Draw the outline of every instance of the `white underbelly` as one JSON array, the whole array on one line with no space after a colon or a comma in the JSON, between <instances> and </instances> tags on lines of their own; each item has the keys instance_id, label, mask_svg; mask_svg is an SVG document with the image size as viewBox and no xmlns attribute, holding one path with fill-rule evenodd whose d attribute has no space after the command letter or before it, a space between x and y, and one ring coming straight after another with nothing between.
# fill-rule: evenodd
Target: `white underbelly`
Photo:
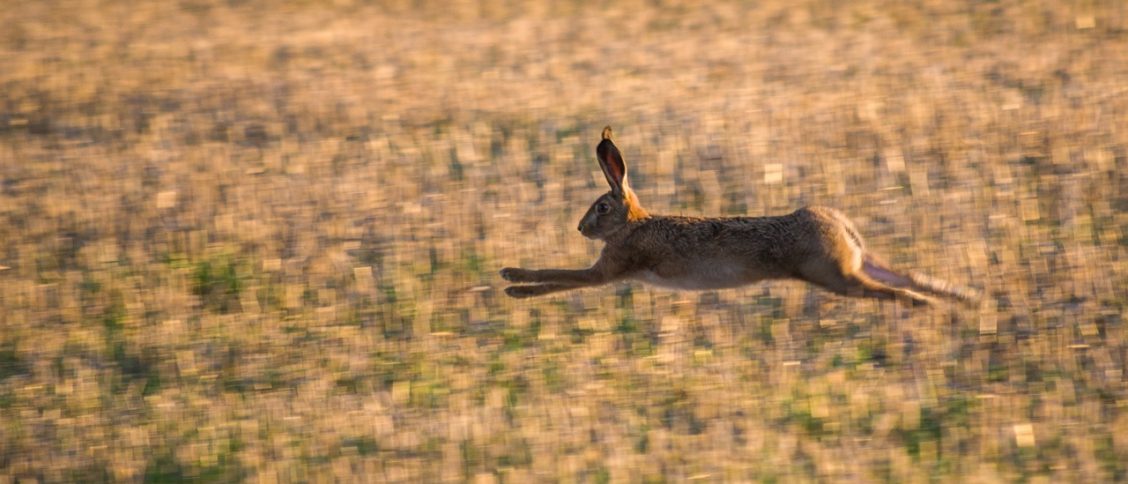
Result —
<instances>
[{"instance_id":1,"label":"white underbelly","mask_svg":"<svg viewBox=\"0 0 1128 484\"><path fill-rule=\"evenodd\" d=\"M705 290L729 288L741 286L754 281L742 268L736 265L711 266L706 270L696 270L672 276L663 277L653 271L642 271L636 274L633 279L656 286L681 290Z\"/></svg>"}]
</instances>

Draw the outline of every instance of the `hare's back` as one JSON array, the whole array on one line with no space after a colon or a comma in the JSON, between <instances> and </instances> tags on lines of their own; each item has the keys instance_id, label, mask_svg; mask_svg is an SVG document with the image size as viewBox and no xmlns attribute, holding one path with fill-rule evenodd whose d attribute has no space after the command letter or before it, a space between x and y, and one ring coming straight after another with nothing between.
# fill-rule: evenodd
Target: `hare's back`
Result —
<instances>
[{"instance_id":1,"label":"hare's back","mask_svg":"<svg viewBox=\"0 0 1128 484\"><path fill-rule=\"evenodd\" d=\"M634 267L632 278L656 285L680 289L715 289L735 287L766 279L802 277L813 267L831 267L840 268L860 266L864 250L861 239L848 219L837 210L821 207L809 207L781 216L714 218L673 217L653 217L635 229L629 242L612 250Z\"/></svg>"},{"instance_id":2,"label":"hare's back","mask_svg":"<svg viewBox=\"0 0 1128 484\"><path fill-rule=\"evenodd\" d=\"M737 286L765 279L792 277L795 273L795 260L801 256L803 238L812 238L813 231L803 229L794 214L770 217L711 218L667 217L652 222L646 229L636 232L632 252L646 261L635 278L656 285L685 289L714 289Z\"/></svg>"}]
</instances>

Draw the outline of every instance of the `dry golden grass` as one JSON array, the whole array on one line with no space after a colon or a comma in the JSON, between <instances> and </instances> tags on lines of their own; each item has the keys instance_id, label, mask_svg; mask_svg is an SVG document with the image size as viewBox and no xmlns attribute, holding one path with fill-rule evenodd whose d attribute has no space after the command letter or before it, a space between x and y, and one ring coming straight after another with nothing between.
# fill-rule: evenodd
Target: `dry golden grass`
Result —
<instances>
[{"instance_id":1,"label":"dry golden grass","mask_svg":"<svg viewBox=\"0 0 1128 484\"><path fill-rule=\"evenodd\" d=\"M0 14L0 480L328 480L525 482L529 481L1020 480L1128 480L1128 341L1123 313L1128 302L1128 9L1120 1L771 1L698 6L693 2L563 2L527 5L504 2L277 2L188 0L176 3L78 1L28 2ZM873 248L899 265L986 289L986 307L918 310L834 297L797 282L772 282L737 290L685 294L624 284L524 302L506 299L495 271L504 265L580 267L593 261L600 248L574 231L579 216L605 188L592 152L604 124L614 125L641 199L654 213L779 215L808 203L838 207L856 220Z\"/></svg>"}]
</instances>

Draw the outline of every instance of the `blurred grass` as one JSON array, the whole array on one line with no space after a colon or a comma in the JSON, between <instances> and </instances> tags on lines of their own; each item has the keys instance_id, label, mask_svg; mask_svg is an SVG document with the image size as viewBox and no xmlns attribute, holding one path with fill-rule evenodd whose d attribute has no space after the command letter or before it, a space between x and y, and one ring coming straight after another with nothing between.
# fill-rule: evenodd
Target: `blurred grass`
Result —
<instances>
[{"instance_id":1,"label":"blurred grass","mask_svg":"<svg viewBox=\"0 0 1128 484\"><path fill-rule=\"evenodd\" d=\"M720 2L704 7L676 2L217 2L202 0L157 5L78 0L28 3L0 13L0 322L0 478L45 481L104 480L652 481L705 480L1123 480L1128 477L1125 311L1128 237L1128 9L1119 2ZM835 206L855 218L872 247L897 264L987 289L985 308L920 311L833 297L798 283L770 282L738 290L683 294L627 284L526 302L504 299L496 270L505 265L579 267L594 261L600 247L575 233L576 220L605 186L591 154L599 129L613 124L641 199L657 214L780 214L809 203Z\"/></svg>"}]
</instances>

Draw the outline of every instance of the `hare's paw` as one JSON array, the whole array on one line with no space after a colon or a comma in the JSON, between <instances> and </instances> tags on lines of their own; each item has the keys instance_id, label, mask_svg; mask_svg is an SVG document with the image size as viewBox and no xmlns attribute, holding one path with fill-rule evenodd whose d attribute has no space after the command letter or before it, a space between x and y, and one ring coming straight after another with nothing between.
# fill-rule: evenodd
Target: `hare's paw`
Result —
<instances>
[{"instance_id":1,"label":"hare's paw","mask_svg":"<svg viewBox=\"0 0 1128 484\"><path fill-rule=\"evenodd\" d=\"M503 268L500 272L501 277L506 280L512 282L534 282L531 271L519 268Z\"/></svg>"}]
</instances>

